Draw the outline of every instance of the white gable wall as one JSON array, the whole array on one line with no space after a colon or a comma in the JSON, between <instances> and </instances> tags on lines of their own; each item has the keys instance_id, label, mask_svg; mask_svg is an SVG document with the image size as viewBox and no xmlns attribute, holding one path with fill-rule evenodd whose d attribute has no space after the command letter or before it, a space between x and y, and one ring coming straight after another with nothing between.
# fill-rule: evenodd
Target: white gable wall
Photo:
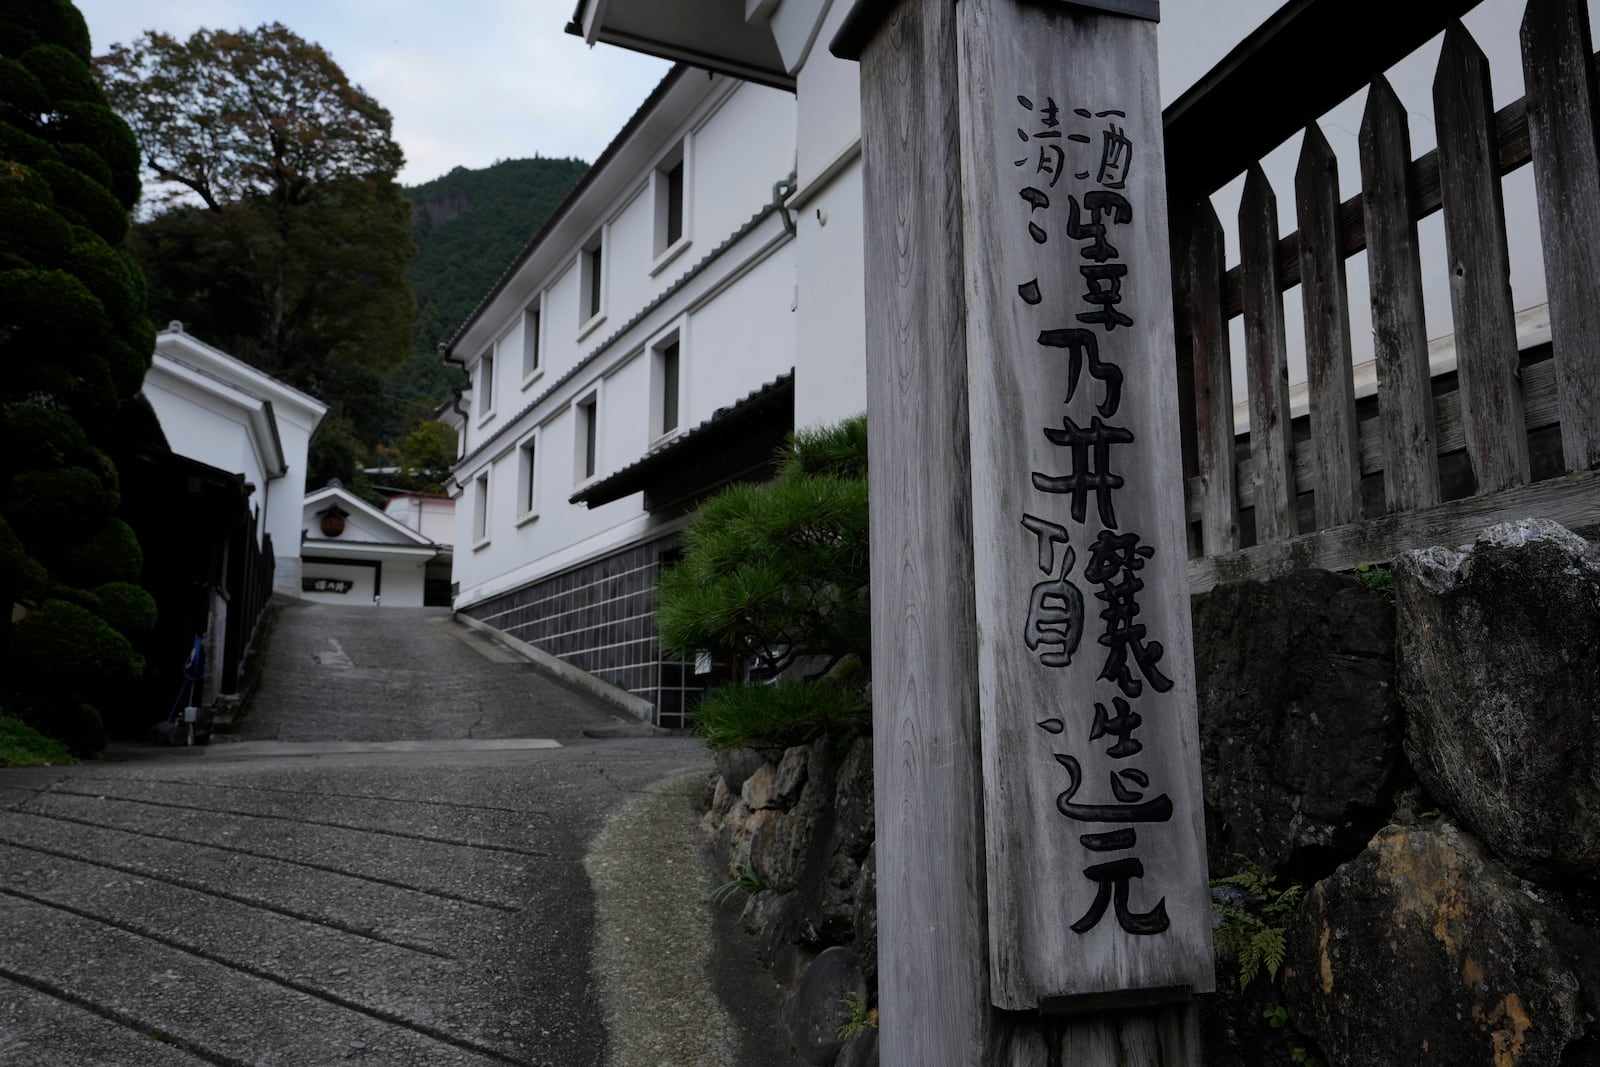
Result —
<instances>
[{"instance_id":1,"label":"white gable wall","mask_svg":"<svg viewBox=\"0 0 1600 1067\"><path fill-rule=\"evenodd\" d=\"M262 533L271 536L276 560L274 583L276 591L298 596L300 586L299 537L309 439L327 410L320 402L180 330L171 328L158 333L156 353L143 387L173 452L244 476L255 488L250 502L261 514Z\"/></svg>"},{"instance_id":2,"label":"white gable wall","mask_svg":"<svg viewBox=\"0 0 1600 1067\"><path fill-rule=\"evenodd\" d=\"M175 373L172 364L158 357L146 377L142 392L155 411L172 452L233 473L239 473L255 488L250 499L252 507L261 508L268 497L268 480L249 420L239 407L220 404L215 395L201 390Z\"/></svg>"}]
</instances>

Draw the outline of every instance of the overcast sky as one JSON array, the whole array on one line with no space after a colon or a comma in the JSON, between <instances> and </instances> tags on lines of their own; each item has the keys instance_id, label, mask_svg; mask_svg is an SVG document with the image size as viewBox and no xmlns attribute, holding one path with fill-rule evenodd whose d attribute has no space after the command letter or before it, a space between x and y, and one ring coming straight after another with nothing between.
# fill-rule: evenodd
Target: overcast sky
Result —
<instances>
[{"instance_id":1,"label":"overcast sky","mask_svg":"<svg viewBox=\"0 0 1600 1067\"><path fill-rule=\"evenodd\" d=\"M96 55L151 28L185 38L201 27L237 29L279 20L301 37L321 44L349 76L393 114L395 137L405 151L404 185L421 184L459 165L477 169L506 158L575 156L591 163L669 68L663 61L604 45L592 49L563 31L575 4L566 0L282 0L74 0L87 21Z\"/></svg>"},{"instance_id":2,"label":"overcast sky","mask_svg":"<svg viewBox=\"0 0 1600 1067\"><path fill-rule=\"evenodd\" d=\"M591 48L563 31L575 5L572 0L204 0L74 0L88 22L96 55L153 28L185 38L201 26L235 29L279 20L303 38L322 44L346 73L393 113L395 136L407 155L401 181L417 185L460 165L479 169L500 159L533 156L576 156L591 163L668 69L668 63L607 45ZM1170 98L1237 38L1201 5L1172 3L1163 30L1164 95ZM1229 21L1249 26L1272 11L1282 0L1228 0Z\"/></svg>"}]
</instances>

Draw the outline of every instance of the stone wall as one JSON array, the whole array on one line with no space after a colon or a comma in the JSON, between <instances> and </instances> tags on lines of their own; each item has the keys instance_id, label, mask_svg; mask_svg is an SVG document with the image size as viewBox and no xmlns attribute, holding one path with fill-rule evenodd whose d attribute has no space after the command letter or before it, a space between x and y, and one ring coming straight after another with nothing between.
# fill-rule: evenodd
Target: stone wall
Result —
<instances>
[{"instance_id":1,"label":"stone wall","mask_svg":"<svg viewBox=\"0 0 1600 1067\"><path fill-rule=\"evenodd\" d=\"M1238 960L1218 960L1218 991L1201 1005L1207 1067L1245 1067L1320 1062L1330 1067L1439 1064L1445 1067L1592 1067L1600 1059L1600 671L1600 550L1551 522L1526 521L1492 528L1471 547L1410 552L1365 580L1315 571L1219 588L1193 604L1208 844L1213 879L1247 874L1288 892L1296 907L1264 925L1282 935L1283 965L1241 989ZM786 1019L802 1058L817 1065L876 1063L876 1030L862 1026L844 1043L839 1029L873 1004L875 939L870 742L863 738L841 752L822 743L778 753L722 753L708 793L704 829L731 873L760 884L744 915L756 952L794 992ZM1231 884L1214 889L1217 904L1259 913L1261 901Z\"/></svg>"}]
</instances>

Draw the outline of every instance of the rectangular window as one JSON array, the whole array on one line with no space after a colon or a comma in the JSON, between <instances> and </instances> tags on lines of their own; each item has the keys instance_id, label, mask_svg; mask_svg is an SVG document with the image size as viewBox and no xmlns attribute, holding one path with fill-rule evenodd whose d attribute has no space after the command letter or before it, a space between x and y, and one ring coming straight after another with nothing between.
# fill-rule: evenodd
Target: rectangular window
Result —
<instances>
[{"instance_id":1,"label":"rectangular window","mask_svg":"<svg viewBox=\"0 0 1600 1067\"><path fill-rule=\"evenodd\" d=\"M681 159L667 172L667 206L666 239L668 245L675 243L683 236L683 221L684 165Z\"/></svg>"},{"instance_id":2,"label":"rectangular window","mask_svg":"<svg viewBox=\"0 0 1600 1067\"><path fill-rule=\"evenodd\" d=\"M536 306L525 309L523 319L523 378L529 378L540 369L541 349L541 310Z\"/></svg>"},{"instance_id":3,"label":"rectangular window","mask_svg":"<svg viewBox=\"0 0 1600 1067\"><path fill-rule=\"evenodd\" d=\"M473 500L473 538L475 545L488 540L489 483L489 475L487 469L475 478Z\"/></svg>"},{"instance_id":4,"label":"rectangular window","mask_svg":"<svg viewBox=\"0 0 1600 1067\"><path fill-rule=\"evenodd\" d=\"M656 436L662 436L677 429L679 422L679 380L680 344L675 336L671 341L656 349L655 369L658 383L656 408L657 414Z\"/></svg>"},{"instance_id":5,"label":"rectangular window","mask_svg":"<svg viewBox=\"0 0 1600 1067\"><path fill-rule=\"evenodd\" d=\"M604 269L603 250L603 234L596 234L583 249L580 258L581 273L580 326L587 323L600 315L603 304Z\"/></svg>"},{"instance_id":6,"label":"rectangular window","mask_svg":"<svg viewBox=\"0 0 1600 1067\"><path fill-rule=\"evenodd\" d=\"M687 167L687 142L682 142L658 162L652 176L654 208L654 233L653 250L658 262L652 269L653 274L674 257L686 235L687 212L686 191Z\"/></svg>"},{"instance_id":7,"label":"rectangular window","mask_svg":"<svg viewBox=\"0 0 1600 1067\"><path fill-rule=\"evenodd\" d=\"M478 389L479 401L479 414L480 420L492 413L494 409L494 380L495 360L491 350L483 355L480 360Z\"/></svg>"},{"instance_id":8,"label":"rectangular window","mask_svg":"<svg viewBox=\"0 0 1600 1067\"><path fill-rule=\"evenodd\" d=\"M519 516L525 518L537 514L536 447L536 439L530 439L519 448Z\"/></svg>"},{"instance_id":9,"label":"rectangular window","mask_svg":"<svg viewBox=\"0 0 1600 1067\"><path fill-rule=\"evenodd\" d=\"M592 394L577 404L577 437L576 444L577 464L576 474L579 483L593 478L597 469L597 396Z\"/></svg>"}]
</instances>

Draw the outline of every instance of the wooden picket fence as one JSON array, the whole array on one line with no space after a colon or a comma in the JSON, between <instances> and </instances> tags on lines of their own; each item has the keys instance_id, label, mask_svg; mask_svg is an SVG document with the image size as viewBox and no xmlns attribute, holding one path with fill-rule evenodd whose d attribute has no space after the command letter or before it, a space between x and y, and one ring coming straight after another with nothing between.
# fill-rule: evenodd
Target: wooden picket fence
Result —
<instances>
[{"instance_id":1,"label":"wooden picket fence","mask_svg":"<svg viewBox=\"0 0 1600 1067\"><path fill-rule=\"evenodd\" d=\"M1446 34L1433 88L1439 148L1413 159L1405 109L1381 74L1393 56L1370 56L1368 101L1360 132L1361 194L1340 203L1335 158L1312 114L1295 120L1305 131L1293 192L1298 232L1279 237L1274 191L1256 158L1204 162L1212 178L1199 188L1179 188L1186 161L1169 154L1174 262L1193 589L1310 566L1340 570L1429 544L1462 544L1491 523L1535 515L1583 528L1600 520L1600 322L1600 157L1596 140L1595 63L1585 0L1529 0L1521 37L1528 96L1494 112L1487 60L1453 10L1419 34ZM1549 349L1519 354L1511 293L1501 176L1533 163L1547 280L1551 341ZM1453 376L1430 377L1416 222L1443 211L1457 363ZM1367 251L1377 383L1376 403L1358 404L1354 394L1345 260ZM1296 434L1289 398L1282 294L1297 284L1304 304L1309 413ZM1240 266L1225 270L1223 229L1208 194L1240 173L1247 174L1238 222ZM1243 315L1250 430L1235 435L1228 320ZM1547 460L1530 463L1530 434Z\"/></svg>"}]
</instances>

